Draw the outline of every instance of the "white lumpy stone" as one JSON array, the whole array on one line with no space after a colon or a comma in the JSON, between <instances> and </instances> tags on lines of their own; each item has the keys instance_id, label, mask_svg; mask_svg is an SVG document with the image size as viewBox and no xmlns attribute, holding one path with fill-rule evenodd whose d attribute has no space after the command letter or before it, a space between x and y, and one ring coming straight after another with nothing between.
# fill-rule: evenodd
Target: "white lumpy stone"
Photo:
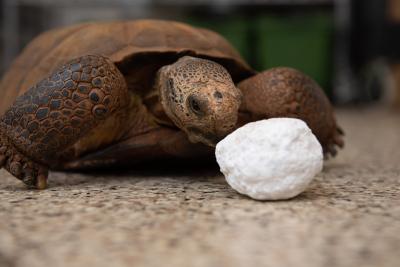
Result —
<instances>
[{"instance_id":1,"label":"white lumpy stone","mask_svg":"<svg viewBox=\"0 0 400 267\"><path fill-rule=\"evenodd\" d=\"M289 199L304 191L315 176L323 169L323 156L322 147L307 125L302 120L289 118L273 118L249 123L230 134L217 144L215 153L218 164L229 185L238 192L259 200L270 200Z\"/></svg>"}]
</instances>

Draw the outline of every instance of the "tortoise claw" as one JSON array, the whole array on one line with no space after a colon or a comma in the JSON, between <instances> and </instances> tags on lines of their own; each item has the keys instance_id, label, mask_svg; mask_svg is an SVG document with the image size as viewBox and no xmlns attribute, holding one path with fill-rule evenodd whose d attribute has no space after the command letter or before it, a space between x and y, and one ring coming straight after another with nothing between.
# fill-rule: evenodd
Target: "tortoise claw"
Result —
<instances>
[{"instance_id":1,"label":"tortoise claw","mask_svg":"<svg viewBox=\"0 0 400 267\"><path fill-rule=\"evenodd\" d=\"M334 144L341 148L345 147L344 146L344 142L343 139L341 135L335 135L333 139L334 139Z\"/></svg>"},{"instance_id":2,"label":"tortoise claw","mask_svg":"<svg viewBox=\"0 0 400 267\"><path fill-rule=\"evenodd\" d=\"M27 185L28 188L37 189L44 189L47 187L47 183L48 171L47 169L48 168L34 162L27 157L20 153L0 130L0 168L4 167L7 171Z\"/></svg>"},{"instance_id":3,"label":"tortoise claw","mask_svg":"<svg viewBox=\"0 0 400 267\"><path fill-rule=\"evenodd\" d=\"M337 154L337 147L342 148L344 147L344 142L343 137L344 133L342 129L339 127L337 127L333 135L330 139L326 145L324 145L324 149L325 159L327 159L330 157L328 156L335 157Z\"/></svg>"},{"instance_id":4,"label":"tortoise claw","mask_svg":"<svg viewBox=\"0 0 400 267\"><path fill-rule=\"evenodd\" d=\"M345 134L342 128L338 126L337 127L336 129L339 134L340 135L344 136Z\"/></svg>"},{"instance_id":5,"label":"tortoise claw","mask_svg":"<svg viewBox=\"0 0 400 267\"><path fill-rule=\"evenodd\" d=\"M3 155L0 155L0 167L1 169L4 165L6 160L6 157Z\"/></svg>"},{"instance_id":6,"label":"tortoise claw","mask_svg":"<svg viewBox=\"0 0 400 267\"><path fill-rule=\"evenodd\" d=\"M330 145L332 146L329 146L328 150L331 156L334 157L337 155L337 150L334 145Z\"/></svg>"},{"instance_id":7,"label":"tortoise claw","mask_svg":"<svg viewBox=\"0 0 400 267\"><path fill-rule=\"evenodd\" d=\"M342 148L344 147L344 142L343 137L345 134L342 128L338 126L337 126L334 134L333 135L333 143L339 147Z\"/></svg>"},{"instance_id":8,"label":"tortoise claw","mask_svg":"<svg viewBox=\"0 0 400 267\"><path fill-rule=\"evenodd\" d=\"M39 174L36 181L36 188L40 190L46 189L47 187L48 170L44 168L40 168L42 169L39 169Z\"/></svg>"}]
</instances>

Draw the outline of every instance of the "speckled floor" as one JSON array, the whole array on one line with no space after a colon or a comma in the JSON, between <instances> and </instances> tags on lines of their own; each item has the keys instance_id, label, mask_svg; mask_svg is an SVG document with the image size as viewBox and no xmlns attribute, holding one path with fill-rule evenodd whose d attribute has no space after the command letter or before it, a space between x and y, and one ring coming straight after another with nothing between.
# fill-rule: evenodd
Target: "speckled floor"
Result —
<instances>
[{"instance_id":1,"label":"speckled floor","mask_svg":"<svg viewBox=\"0 0 400 267\"><path fill-rule=\"evenodd\" d=\"M294 266L299 267L328 266L400 266L400 144L400 114L378 108L360 109L338 111L339 120L346 132L347 147L333 160L326 162L324 170L303 194L291 201L267 202L258 202L237 194L225 183L223 176L214 170L144 170L127 172L116 175L90 175L51 173L51 188L44 191L26 191L23 186L4 171L0 171L0 266L175 266L230 266Z\"/></svg>"}]
</instances>

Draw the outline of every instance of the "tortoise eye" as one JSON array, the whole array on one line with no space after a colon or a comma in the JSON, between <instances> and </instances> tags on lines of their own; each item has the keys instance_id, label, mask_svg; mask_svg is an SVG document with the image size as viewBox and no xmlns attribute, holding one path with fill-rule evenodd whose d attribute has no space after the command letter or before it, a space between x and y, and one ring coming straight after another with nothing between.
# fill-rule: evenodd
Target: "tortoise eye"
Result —
<instances>
[{"instance_id":1,"label":"tortoise eye","mask_svg":"<svg viewBox=\"0 0 400 267\"><path fill-rule=\"evenodd\" d=\"M222 93L218 91L215 91L214 93L214 97L218 99L222 99L223 97Z\"/></svg>"},{"instance_id":2,"label":"tortoise eye","mask_svg":"<svg viewBox=\"0 0 400 267\"><path fill-rule=\"evenodd\" d=\"M204 113L202 106L202 103L193 96L189 96L188 98L188 102L190 110L194 112L195 114L199 115L203 115Z\"/></svg>"}]
</instances>

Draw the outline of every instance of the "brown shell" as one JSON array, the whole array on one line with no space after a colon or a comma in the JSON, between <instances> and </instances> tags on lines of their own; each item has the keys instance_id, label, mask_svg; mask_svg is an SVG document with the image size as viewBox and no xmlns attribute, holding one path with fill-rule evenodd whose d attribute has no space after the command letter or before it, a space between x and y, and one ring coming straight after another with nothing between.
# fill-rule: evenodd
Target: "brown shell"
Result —
<instances>
[{"instance_id":1,"label":"brown shell","mask_svg":"<svg viewBox=\"0 0 400 267\"><path fill-rule=\"evenodd\" d=\"M139 90L145 91L150 84L156 71L163 65L173 63L179 56L190 55L212 59L224 65L229 71L236 82L251 76L254 72L227 41L217 33L208 30L192 27L183 23L155 20L140 20L136 21L95 23L82 24L53 30L41 34L28 45L13 63L11 67L0 82L0 115L13 103L16 98L49 74L59 66L74 58L90 54L96 54L105 56L111 59L126 77L129 88L135 87Z\"/></svg>"}]
</instances>

